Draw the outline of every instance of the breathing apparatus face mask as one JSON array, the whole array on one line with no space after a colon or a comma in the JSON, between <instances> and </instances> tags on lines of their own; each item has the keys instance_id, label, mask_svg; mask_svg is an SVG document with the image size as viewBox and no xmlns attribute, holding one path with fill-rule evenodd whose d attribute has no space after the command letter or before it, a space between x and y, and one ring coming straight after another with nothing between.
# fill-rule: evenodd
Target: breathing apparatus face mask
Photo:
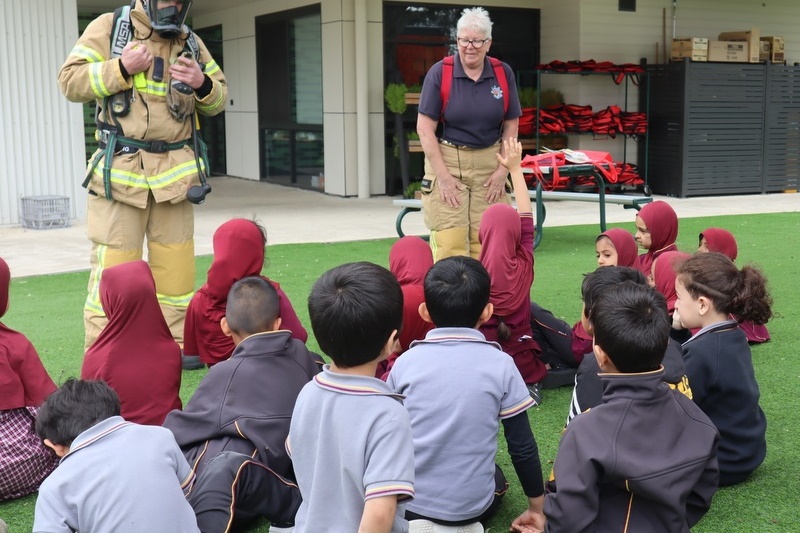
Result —
<instances>
[{"instance_id":1,"label":"breathing apparatus face mask","mask_svg":"<svg viewBox=\"0 0 800 533\"><path fill-rule=\"evenodd\" d=\"M153 30L160 36L166 38L173 38L180 35L190 7L193 0L149 0L144 2L147 13L150 19Z\"/></svg>"}]
</instances>

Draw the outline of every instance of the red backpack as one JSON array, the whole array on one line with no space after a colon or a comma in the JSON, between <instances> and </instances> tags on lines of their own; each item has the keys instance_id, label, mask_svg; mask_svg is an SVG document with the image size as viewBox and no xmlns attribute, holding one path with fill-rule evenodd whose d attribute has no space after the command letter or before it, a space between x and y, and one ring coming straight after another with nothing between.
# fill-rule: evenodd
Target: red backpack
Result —
<instances>
[{"instance_id":1,"label":"red backpack","mask_svg":"<svg viewBox=\"0 0 800 533\"><path fill-rule=\"evenodd\" d=\"M449 99L452 82L454 65L454 55L443 58L442 78L440 86L440 96L442 103L442 107L440 116L440 120L443 120L443 115ZM497 80L502 91L503 96L504 118L507 113L509 107L508 90L508 82L502 62L498 59L492 57L488 57L493 68Z\"/></svg>"}]
</instances>

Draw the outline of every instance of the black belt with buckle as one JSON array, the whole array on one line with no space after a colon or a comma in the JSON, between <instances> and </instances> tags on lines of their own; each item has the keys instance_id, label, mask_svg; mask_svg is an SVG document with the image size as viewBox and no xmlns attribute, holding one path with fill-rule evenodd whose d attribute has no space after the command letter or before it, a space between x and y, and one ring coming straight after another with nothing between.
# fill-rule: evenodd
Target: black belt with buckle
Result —
<instances>
[{"instance_id":1,"label":"black belt with buckle","mask_svg":"<svg viewBox=\"0 0 800 533\"><path fill-rule=\"evenodd\" d=\"M169 151L180 149L190 143L192 139L188 139L171 143L166 141L159 140L149 141L145 141L122 137L116 137L115 153L132 154L139 150L143 150L152 153L165 153ZM98 143L100 150L105 149L106 145L106 141L100 140Z\"/></svg>"}]
</instances>

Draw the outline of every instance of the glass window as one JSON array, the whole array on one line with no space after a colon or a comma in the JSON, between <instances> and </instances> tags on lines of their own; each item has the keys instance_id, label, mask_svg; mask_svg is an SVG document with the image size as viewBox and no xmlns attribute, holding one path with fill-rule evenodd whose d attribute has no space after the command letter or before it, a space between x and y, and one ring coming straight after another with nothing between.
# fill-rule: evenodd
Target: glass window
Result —
<instances>
[{"instance_id":1,"label":"glass window","mask_svg":"<svg viewBox=\"0 0 800 533\"><path fill-rule=\"evenodd\" d=\"M321 14L318 5L256 18L257 67L261 178L268 181L324 190L322 68Z\"/></svg>"}]
</instances>

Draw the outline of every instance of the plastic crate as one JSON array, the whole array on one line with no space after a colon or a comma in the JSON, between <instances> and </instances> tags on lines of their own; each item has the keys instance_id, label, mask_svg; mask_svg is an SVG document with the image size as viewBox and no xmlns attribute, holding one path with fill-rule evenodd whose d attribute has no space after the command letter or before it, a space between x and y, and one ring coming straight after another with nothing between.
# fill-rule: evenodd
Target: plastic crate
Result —
<instances>
[{"instance_id":1,"label":"plastic crate","mask_svg":"<svg viewBox=\"0 0 800 533\"><path fill-rule=\"evenodd\" d=\"M24 196L20 198L20 221L23 228L38 229L46 229L66 227L70 225L70 198L65 196L49 195L42 195L38 196Z\"/></svg>"}]
</instances>

